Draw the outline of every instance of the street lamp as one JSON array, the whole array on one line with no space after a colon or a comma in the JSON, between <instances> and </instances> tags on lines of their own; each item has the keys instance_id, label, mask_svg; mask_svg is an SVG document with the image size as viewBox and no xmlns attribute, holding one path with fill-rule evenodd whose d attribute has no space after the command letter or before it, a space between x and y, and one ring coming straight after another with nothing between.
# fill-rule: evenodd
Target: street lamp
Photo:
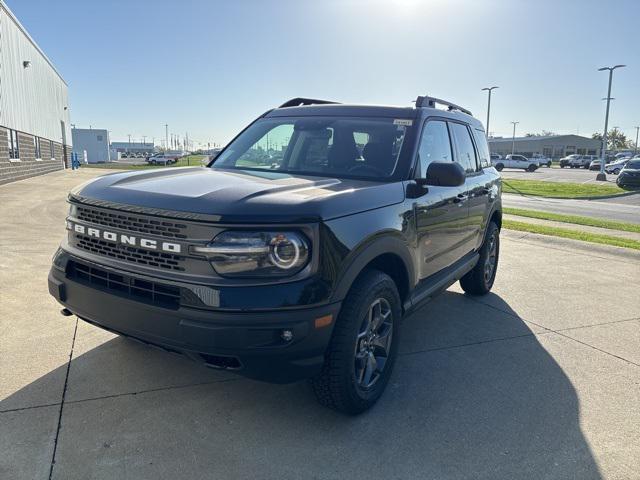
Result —
<instances>
[{"instance_id":1,"label":"street lamp","mask_svg":"<svg viewBox=\"0 0 640 480\"><path fill-rule=\"evenodd\" d=\"M489 136L489 126L490 116L491 96L492 90L495 89L500 88L497 86L493 86L491 87L487 87L480 89L483 91L488 91L488 102L487 113L486 130L486 134L488 138Z\"/></svg>"},{"instance_id":2,"label":"street lamp","mask_svg":"<svg viewBox=\"0 0 640 480\"><path fill-rule=\"evenodd\" d=\"M515 152L515 139L516 125L520 122L514 121L512 121L513 126L512 145L512 156Z\"/></svg>"},{"instance_id":3,"label":"street lamp","mask_svg":"<svg viewBox=\"0 0 640 480\"><path fill-rule=\"evenodd\" d=\"M600 171L597 176L595 180L602 181L606 181L605 166L606 153L607 143L607 134L609 114L610 106L611 94L612 78L614 69L625 67L626 65L619 64L612 67L603 67L598 69L598 71L604 71L608 70L609 72L608 93L606 98L607 102L605 120L602 151L601 154L601 160Z\"/></svg>"}]
</instances>

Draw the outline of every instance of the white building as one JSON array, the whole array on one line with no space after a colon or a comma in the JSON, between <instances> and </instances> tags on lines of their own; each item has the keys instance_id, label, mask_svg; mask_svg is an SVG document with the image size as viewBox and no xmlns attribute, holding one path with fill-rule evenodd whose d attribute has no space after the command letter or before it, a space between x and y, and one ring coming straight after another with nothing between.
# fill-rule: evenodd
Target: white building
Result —
<instances>
[{"instance_id":1,"label":"white building","mask_svg":"<svg viewBox=\"0 0 640 480\"><path fill-rule=\"evenodd\" d=\"M15 180L45 173L64 168L64 162L69 160L71 151L69 143L71 137L69 125L68 92L67 85L50 61L2 0L0 0L0 184Z\"/></svg>"},{"instance_id":2,"label":"white building","mask_svg":"<svg viewBox=\"0 0 640 480\"><path fill-rule=\"evenodd\" d=\"M88 163L104 163L110 161L109 140L108 131L104 129L84 129L74 128L71 130L72 134L73 152L78 153L78 158L82 161L86 152Z\"/></svg>"}]
</instances>

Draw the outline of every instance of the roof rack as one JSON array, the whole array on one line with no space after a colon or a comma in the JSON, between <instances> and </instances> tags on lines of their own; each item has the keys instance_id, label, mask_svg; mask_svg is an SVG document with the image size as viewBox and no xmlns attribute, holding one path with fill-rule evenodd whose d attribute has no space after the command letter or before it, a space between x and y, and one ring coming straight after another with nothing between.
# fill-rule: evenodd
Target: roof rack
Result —
<instances>
[{"instance_id":1,"label":"roof rack","mask_svg":"<svg viewBox=\"0 0 640 480\"><path fill-rule=\"evenodd\" d=\"M435 108L436 104L444 105L444 106L448 107L448 111L456 110L466 114L472 116L472 113L468 110L464 108L445 100L439 99L434 97L424 96L418 96L415 102L417 108L422 107L426 107Z\"/></svg>"},{"instance_id":2,"label":"roof rack","mask_svg":"<svg viewBox=\"0 0 640 480\"><path fill-rule=\"evenodd\" d=\"M316 99L312 99L308 98L299 97L290 100L279 106L278 108L283 108L301 106L305 105L324 104L335 104L339 102Z\"/></svg>"}]
</instances>

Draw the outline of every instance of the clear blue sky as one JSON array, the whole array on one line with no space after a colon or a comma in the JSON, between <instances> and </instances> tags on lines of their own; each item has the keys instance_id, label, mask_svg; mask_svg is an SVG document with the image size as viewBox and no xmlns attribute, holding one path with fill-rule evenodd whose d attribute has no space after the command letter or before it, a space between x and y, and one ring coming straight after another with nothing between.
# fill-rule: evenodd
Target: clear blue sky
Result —
<instances>
[{"instance_id":1,"label":"clear blue sky","mask_svg":"<svg viewBox=\"0 0 640 480\"><path fill-rule=\"evenodd\" d=\"M419 94L428 93L466 106L484 122L486 113L485 86L499 85L493 96L491 130L497 135L511 135L511 120L519 121L518 134L543 130L588 135L603 128L607 75L596 68L623 62L629 67L615 72L610 126L619 126L627 135L635 136L634 125L640 125L640 1L568 0L193 0L171 1L161 0L5 0L69 83L72 124L111 129L113 140L125 140L129 132L137 139L164 136L164 123L169 123L171 132L190 135L194 140L224 143L257 115L291 97L306 96L356 103L407 104Z\"/></svg>"}]
</instances>

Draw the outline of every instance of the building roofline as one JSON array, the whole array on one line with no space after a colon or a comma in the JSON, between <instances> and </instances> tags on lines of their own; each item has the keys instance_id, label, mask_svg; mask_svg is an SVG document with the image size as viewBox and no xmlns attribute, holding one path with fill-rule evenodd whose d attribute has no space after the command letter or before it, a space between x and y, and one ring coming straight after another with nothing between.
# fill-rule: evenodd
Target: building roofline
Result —
<instances>
[{"instance_id":1,"label":"building roofline","mask_svg":"<svg viewBox=\"0 0 640 480\"><path fill-rule=\"evenodd\" d=\"M515 141L539 141L550 140L567 137L577 137L583 140L595 141L600 142L600 140L595 139L575 134L559 134L557 135L541 136L519 137L515 137ZM512 142L514 139L511 137L501 137L497 138L488 138L488 142Z\"/></svg>"},{"instance_id":2,"label":"building roofline","mask_svg":"<svg viewBox=\"0 0 640 480\"><path fill-rule=\"evenodd\" d=\"M30 35L26 29L17 18L13 13L4 0L0 0L0 9L4 10L12 21L14 22L19 29L42 56L64 84L68 87L68 84L54 65L44 52Z\"/></svg>"}]
</instances>

